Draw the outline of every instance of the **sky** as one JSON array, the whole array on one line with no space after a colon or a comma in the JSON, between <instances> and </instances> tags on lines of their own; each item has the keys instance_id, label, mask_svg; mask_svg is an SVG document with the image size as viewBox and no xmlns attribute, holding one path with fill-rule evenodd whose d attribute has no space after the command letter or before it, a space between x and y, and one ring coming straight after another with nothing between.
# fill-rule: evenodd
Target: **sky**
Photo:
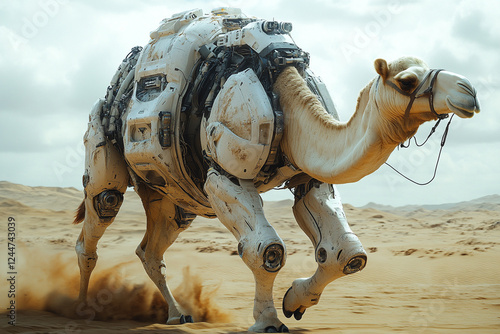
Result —
<instances>
[{"instance_id":1,"label":"sky","mask_svg":"<svg viewBox=\"0 0 500 334\"><path fill-rule=\"evenodd\" d=\"M481 112L471 119L454 118L441 158L436 179L427 186L413 185L384 165L372 174L355 183L337 186L344 202L359 206L372 202L397 206L409 204L433 204L457 202L500 193L500 76L500 1L417 0L411 1L338 1L334 0L214 1L52 0L0 0L0 119L0 180L32 186L74 187L82 190L84 155L82 138L87 126L89 112L96 99L104 96L110 80L121 61L133 46L148 44L150 31L156 29L161 20L184 10L200 8L206 13L220 6L239 7L247 16L293 22L292 36L298 46L311 54L311 70L324 81L335 103L342 121L347 121L354 112L359 91L376 76L372 62L378 57L389 60L408 55L419 56L432 68L442 68L466 76L476 87L481 104ZM420 183L429 180L433 173L443 129L443 124L426 146L417 149L395 150L387 161ZM293 197L286 189L263 194L264 200L279 200ZM417 137L423 140L433 124L427 124L420 127Z\"/></svg>"}]
</instances>

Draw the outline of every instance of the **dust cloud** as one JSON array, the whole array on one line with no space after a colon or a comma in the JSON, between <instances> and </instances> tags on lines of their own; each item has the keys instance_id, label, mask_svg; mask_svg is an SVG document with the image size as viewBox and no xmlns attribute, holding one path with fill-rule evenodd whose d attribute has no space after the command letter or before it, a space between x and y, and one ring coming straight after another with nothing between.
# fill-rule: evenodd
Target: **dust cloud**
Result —
<instances>
[{"instance_id":1,"label":"dust cloud","mask_svg":"<svg viewBox=\"0 0 500 334\"><path fill-rule=\"evenodd\" d=\"M225 323L230 322L230 315L227 311L222 310L215 304L214 299L220 286L219 285L210 289L203 285L202 279L199 275L190 273L190 266L183 268L183 280L184 284L179 285L174 291L174 295L182 307L198 321L203 321L213 323Z\"/></svg>"},{"instance_id":2,"label":"dust cloud","mask_svg":"<svg viewBox=\"0 0 500 334\"><path fill-rule=\"evenodd\" d=\"M88 293L88 303L78 302L79 280L79 273L75 258L66 258L61 254L53 254L37 248L23 246L18 249L22 254L20 258L25 259L19 266L18 292L16 298L19 310L39 310L51 312L58 315L73 319L96 320L104 321L109 320L132 320L148 322L166 323L168 316L168 306L154 284L148 281L138 283L130 282L124 273L126 268L133 261L121 263L106 267L104 263L99 263L92 275ZM215 303L215 298L218 287L208 287L204 285L202 279L198 274L192 273L189 267L184 267L183 272L183 283L173 290L175 296L182 308L198 322L225 323L230 321L230 315Z\"/></svg>"}]
</instances>

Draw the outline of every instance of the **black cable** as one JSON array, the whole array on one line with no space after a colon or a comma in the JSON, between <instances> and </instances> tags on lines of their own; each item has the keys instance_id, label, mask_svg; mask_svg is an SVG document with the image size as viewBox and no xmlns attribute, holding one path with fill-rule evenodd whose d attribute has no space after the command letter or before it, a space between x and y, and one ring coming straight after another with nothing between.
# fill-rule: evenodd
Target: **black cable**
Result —
<instances>
[{"instance_id":1,"label":"black cable","mask_svg":"<svg viewBox=\"0 0 500 334\"><path fill-rule=\"evenodd\" d=\"M446 141L450 125L454 115L453 113L447 124L441 140L439 152L433 174L432 178L428 181L424 183L420 183L411 179L405 175L400 172L390 164L386 162L384 163L388 166L401 176L415 184L422 186L430 184L434 180L436 176L438 167L440 160L441 154ZM420 145L415 141L418 147L423 146L434 132L436 127L438 126L441 119L439 119L435 126L432 129L426 140ZM406 147L402 143L401 147L405 148L409 147L409 143Z\"/></svg>"}]
</instances>

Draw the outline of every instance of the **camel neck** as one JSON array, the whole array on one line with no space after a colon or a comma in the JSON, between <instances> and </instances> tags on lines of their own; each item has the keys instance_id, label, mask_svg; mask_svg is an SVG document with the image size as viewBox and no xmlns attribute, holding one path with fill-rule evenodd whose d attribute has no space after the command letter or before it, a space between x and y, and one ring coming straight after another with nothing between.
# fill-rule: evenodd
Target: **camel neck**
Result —
<instances>
[{"instance_id":1,"label":"camel neck","mask_svg":"<svg viewBox=\"0 0 500 334\"><path fill-rule=\"evenodd\" d=\"M379 168L387 159L395 146L384 142L380 139L379 112L370 98L371 83L361 92L355 112L348 122L339 122L329 115L314 94L310 90L295 69L284 70L275 84L275 90L280 96L280 101L285 117L285 129L281 145L283 151L292 162L307 174L323 182L335 184L355 182Z\"/></svg>"}]
</instances>

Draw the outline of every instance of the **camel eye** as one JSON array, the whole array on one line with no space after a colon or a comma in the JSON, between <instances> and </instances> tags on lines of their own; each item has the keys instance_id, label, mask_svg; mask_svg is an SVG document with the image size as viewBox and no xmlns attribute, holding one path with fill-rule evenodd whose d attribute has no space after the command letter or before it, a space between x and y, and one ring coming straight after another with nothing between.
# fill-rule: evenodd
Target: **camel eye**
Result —
<instances>
[{"instance_id":1,"label":"camel eye","mask_svg":"<svg viewBox=\"0 0 500 334\"><path fill-rule=\"evenodd\" d=\"M415 87L417 83L417 79L413 77L410 77L408 78L399 79L398 81L400 86L402 90L409 92L413 90Z\"/></svg>"}]
</instances>

